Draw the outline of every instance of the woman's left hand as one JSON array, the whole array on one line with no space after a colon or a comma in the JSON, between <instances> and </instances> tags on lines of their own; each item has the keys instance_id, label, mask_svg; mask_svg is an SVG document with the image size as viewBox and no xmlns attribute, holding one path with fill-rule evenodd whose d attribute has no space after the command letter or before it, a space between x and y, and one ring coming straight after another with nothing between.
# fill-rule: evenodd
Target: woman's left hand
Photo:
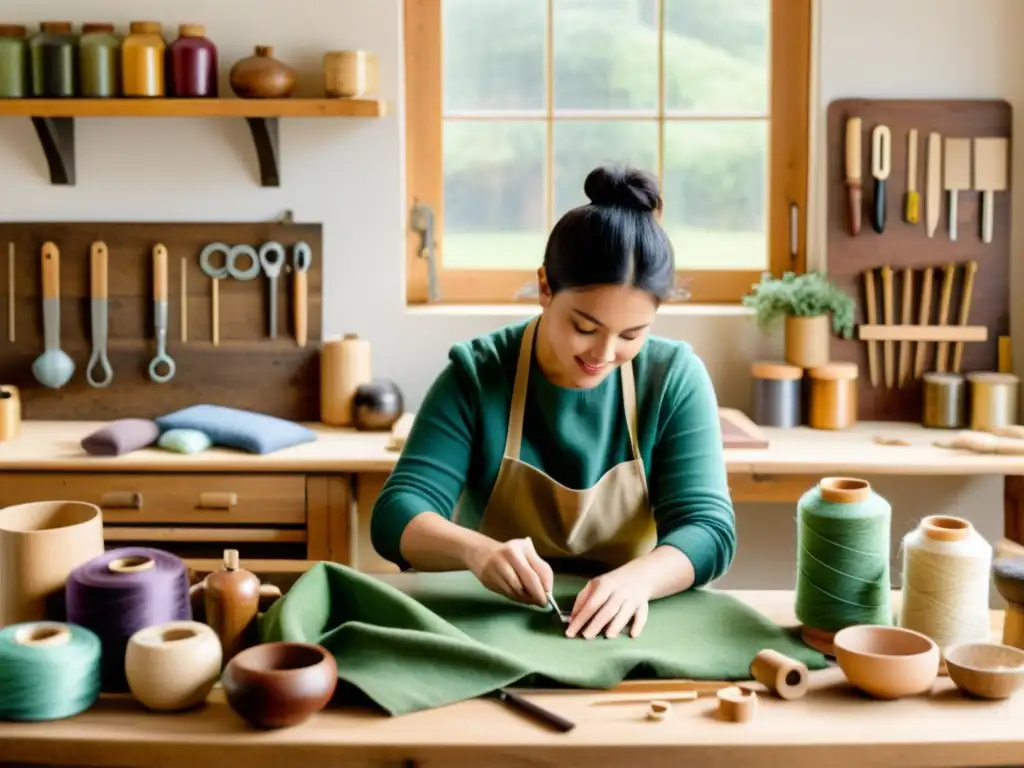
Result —
<instances>
[{"instance_id":1,"label":"woman's left hand","mask_svg":"<svg viewBox=\"0 0 1024 768\"><path fill-rule=\"evenodd\" d=\"M603 632L607 638L616 638L631 621L629 636L635 638L641 633L647 620L650 589L636 573L628 574L621 568L609 572L591 580L578 595L572 609L570 622L565 635L571 638L580 635L586 639L591 639Z\"/></svg>"}]
</instances>

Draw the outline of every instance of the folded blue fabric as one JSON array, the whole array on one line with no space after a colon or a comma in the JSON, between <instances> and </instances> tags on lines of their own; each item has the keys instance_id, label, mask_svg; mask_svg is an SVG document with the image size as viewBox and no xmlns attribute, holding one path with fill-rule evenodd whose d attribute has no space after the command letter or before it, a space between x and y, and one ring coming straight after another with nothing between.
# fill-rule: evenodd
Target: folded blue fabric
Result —
<instances>
[{"instance_id":1,"label":"folded blue fabric","mask_svg":"<svg viewBox=\"0 0 1024 768\"><path fill-rule=\"evenodd\" d=\"M301 444L315 441L318 437L314 431L300 424L268 415L216 405L203 404L189 407L155 419L161 430L182 429L198 430L208 435L215 445L232 448L258 454L264 454Z\"/></svg>"}]
</instances>

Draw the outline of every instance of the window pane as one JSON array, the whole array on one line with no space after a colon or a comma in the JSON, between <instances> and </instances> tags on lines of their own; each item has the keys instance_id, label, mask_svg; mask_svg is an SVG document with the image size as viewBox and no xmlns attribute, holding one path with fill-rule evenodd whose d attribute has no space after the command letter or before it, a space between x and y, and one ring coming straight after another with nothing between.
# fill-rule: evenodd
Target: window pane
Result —
<instances>
[{"instance_id":1,"label":"window pane","mask_svg":"<svg viewBox=\"0 0 1024 768\"><path fill-rule=\"evenodd\" d=\"M768 114L769 64L770 0L665 0L665 55L666 109L681 111Z\"/></svg>"},{"instance_id":2,"label":"window pane","mask_svg":"<svg viewBox=\"0 0 1024 768\"><path fill-rule=\"evenodd\" d=\"M442 259L445 269L535 269L542 264L545 241L545 121L452 121L444 124L444 209Z\"/></svg>"},{"instance_id":3,"label":"window pane","mask_svg":"<svg viewBox=\"0 0 1024 768\"><path fill-rule=\"evenodd\" d=\"M443 0L442 20L443 38L443 90L445 111L508 110L545 109L545 58L547 14L545 0Z\"/></svg>"},{"instance_id":4,"label":"window pane","mask_svg":"<svg viewBox=\"0 0 1024 768\"><path fill-rule=\"evenodd\" d=\"M582 187L587 176L596 166L609 162L629 164L656 173L658 124L655 120L639 121L614 120L602 121L571 121L555 122L555 219L571 208L588 202Z\"/></svg>"},{"instance_id":5,"label":"window pane","mask_svg":"<svg viewBox=\"0 0 1024 768\"><path fill-rule=\"evenodd\" d=\"M603 110L653 110L657 108L658 74L657 68L658 24L655 0L553 0L554 109Z\"/></svg>"},{"instance_id":6,"label":"window pane","mask_svg":"<svg viewBox=\"0 0 1024 768\"><path fill-rule=\"evenodd\" d=\"M673 241L678 269L759 270L768 268L766 191L768 131L767 121L749 120L745 121L674 121L666 123L663 192L665 204L663 223Z\"/></svg>"}]
</instances>

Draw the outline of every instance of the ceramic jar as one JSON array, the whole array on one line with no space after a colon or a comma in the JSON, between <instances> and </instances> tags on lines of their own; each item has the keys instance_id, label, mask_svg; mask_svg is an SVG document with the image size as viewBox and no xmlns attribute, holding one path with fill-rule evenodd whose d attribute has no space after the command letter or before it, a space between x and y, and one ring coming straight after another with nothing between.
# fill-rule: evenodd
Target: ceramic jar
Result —
<instances>
[{"instance_id":1,"label":"ceramic jar","mask_svg":"<svg viewBox=\"0 0 1024 768\"><path fill-rule=\"evenodd\" d=\"M180 711L196 707L204 702L220 676L222 661L221 644L215 632L205 624L193 621L174 621L137 630L129 639L125 655L125 673L131 695L146 708L156 711Z\"/></svg>"},{"instance_id":2,"label":"ceramic jar","mask_svg":"<svg viewBox=\"0 0 1024 768\"><path fill-rule=\"evenodd\" d=\"M288 642L274 642L255 646L239 653L225 667L221 680L229 706L241 717L253 726L261 728L280 728L298 725L325 707L333 695L337 685L337 666L334 657L323 647L311 644Z\"/></svg>"},{"instance_id":3,"label":"ceramic jar","mask_svg":"<svg viewBox=\"0 0 1024 768\"><path fill-rule=\"evenodd\" d=\"M296 74L292 68L274 58L272 46L256 46L254 55L236 62L231 69L229 77L232 90L239 98L287 98L294 92L296 84Z\"/></svg>"},{"instance_id":4,"label":"ceramic jar","mask_svg":"<svg viewBox=\"0 0 1024 768\"><path fill-rule=\"evenodd\" d=\"M139 21L130 23L130 33L124 40L122 46L122 71L124 95L130 97L161 97L165 95L165 56L166 44L162 34L162 27L158 22Z\"/></svg>"},{"instance_id":5,"label":"ceramic jar","mask_svg":"<svg viewBox=\"0 0 1024 768\"><path fill-rule=\"evenodd\" d=\"M29 92L29 77L30 71L28 54L27 29L20 25L0 25L0 98L25 98Z\"/></svg>"},{"instance_id":6,"label":"ceramic jar","mask_svg":"<svg viewBox=\"0 0 1024 768\"><path fill-rule=\"evenodd\" d=\"M811 317L791 316L785 317L785 363L804 369L820 368L830 361L831 321L830 315L820 315Z\"/></svg>"},{"instance_id":7,"label":"ceramic jar","mask_svg":"<svg viewBox=\"0 0 1024 768\"><path fill-rule=\"evenodd\" d=\"M82 36L79 42L79 66L81 89L81 96L89 98L110 98L118 96L120 92L120 54L121 38L115 32L114 25L107 23L85 23L82 28Z\"/></svg>"},{"instance_id":8,"label":"ceramic jar","mask_svg":"<svg viewBox=\"0 0 1024 768\"><path fill-rule=\"evenodd\" d=\"M218 56L216 47L206 36L205 26L196 24L184 24L179 27L179 37L168 47L169 87L170 94L175 97L188 98L217 97L218 93Z\"/></svg>"},{"instance_id":9,"label":"ceramic jar","mask_svg":"<svg viewBox=\"0 0 1024 768\"><path fill-rule=\"evenodd\" d=\"M206 623L213 629L220 639L225 663L255 640L255 623L259 612L261 586L259 578L254 574L239 567L239 552L230 548L224 552L224 568L207 576L203 583L204 616Z\"/></svg>"},{"instance_id":10,"label":"ceramic jar","mask_svg":"<svg viewBox=\"0 0 1024 768\"><path fill-rule=\"evenodd\" d=\"M375 93L378 88L378 61L376 55L368 51L356 50L343 50L324 53L323 63L325 95L332 98L360 98Z\"/></svg>"},{"instance_id":11,"label":"ceramic jar","mask_svg":"<svg viewBox=\"0 0 1024 768\"><path fill-rule=\"evenodd\" d=\"M77 37L73 34L71 22L56 21L43 22L39 33L30 39L29 45L31 61L31 93L33 97L52 98L68 98L74 96L78 77L77 64Z\"/></svg>"}]
</instances>

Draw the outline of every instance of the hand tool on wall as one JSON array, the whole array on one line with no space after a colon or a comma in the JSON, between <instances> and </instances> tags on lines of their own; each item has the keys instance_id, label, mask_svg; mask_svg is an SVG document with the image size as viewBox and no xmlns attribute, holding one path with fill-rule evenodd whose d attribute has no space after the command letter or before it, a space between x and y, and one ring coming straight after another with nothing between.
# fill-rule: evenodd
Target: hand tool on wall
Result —
<instances>
[{"instance_id":1,"label":"hand tool on wall","mask_svg":"<svg viewBox=\"0 0 1024 768\"><path fill-rule=\"evenodd\" d=\"M902 286L901 324L907 326L913 323L912 315L913 305L913 279L914 271L911 267L903 269ZM908 379L911 371L911 342L905 339L900 341L899 356L899 369L898 386L902 388Z\"/></svg>"},{"instance_id":2,"label":"hand tool on wall","mask_svg":"<svg viewBox=\"0 0 1024 768\"><path fill-rule=\"evenodd\" d=\"M921 292L918 325L925 326L930 325L931 304L933 289L933 281L934 267L925 267ZM914 378L919 381L925 372L925 357L927 349L927 342L919 341L916 348L914 372Z\"/></svg>"},{"instance_id":3,"label":"hand tool on wall","mask_svg":"<svg viewBox=\"0 0 1024 768\"><path fill-rule=\"evenodd\" d=\"M861 145L862 127L862 119L858 117L848 118L846 123L845 146L845 157L847 196L847 207L848 227L851 235L857 235L861 227L862 195L862 149Z\"/></svg>"},{"instance_id":4,"label":"hand tool on wall","mask_svg":"<svg viewBox=\"0 0 1024 768\"><path fill-rule=\"evenodd\" d=\"M277 339L278 315L278 279L283 268L286 256L284 247L280 243L271 241L263 244L259 250L258 257L264 273L268 280L268 295L269 338Z\"/></svg>"},{"instance_id":5,"label":"hand tool on wall","mask_svg":"<svg viewBox=\"0 0 1024 768\"><path fill-rule=\"evenodd\" d=\"M8 303L8 339L11 344L15 343L16 336L15 331L15 244L11 241L8 245L8 293L7 297Z\"/></svg>"},{"instance_id":6,"label":"hand tool on wall","mask_svg":"<svg viewBox=\"0 0 1024 768\"><path fill-rule=\"evenodd\" d=\"M42 302L45 350L34 362L32 368L34 376L41 385L54 389L60 389L71 379L75 371L75 363L60 347L61 326L60 299L60 257L58 247L52 242L46 242L42 247L41 253L42 263Z\"/></svg>"},{"instance_id":7,"label":"hand tool on wall","mask_svg":"<svg viewBox=\"0 0 1024 768\"><path fill-rule=\"evenodd\" d=\"M107 350L108 338L108 247L103 241L97 241L90 246L90 273L91 295L90 304L92 349L86 372L86 378L91 387L104 388L112 382L113 371L109 362ZM97 367L102 373L102 379L96 373Z\"/></svg>"},{"instance_id":8,"label":"hand tool on wall","mask_svg":"<svg viewBox=\"0 0 1024 768\"><path fill-rule=\"evenodd\" d=\"M888 325L894 324L893 272L891 266L885 265L880 269L882 282L883 300L883 324ZM886 388L892 389L894 383L895 372L894 363L894 342L886 339L883 343L884 375Z\"/></svg>"},{"instance_id":9,"label":"hand tool on wall","mask_svg":"<svg viewBox=\"0 0 1024 768\"><path fill-rule=\"evenodd\" d=\"M971 189L971 146L970 139L954 138L946 138L945 142L944 163L944 186L949 194L948 213L948 224L949 238L952 242L957 240L958 232L958 207L959 191Z\"/></svg>"},{"instance_id":10,"label":"hand tool on wall","mask_svg":"<svg viewBox=\"0 0 1024 768\"><path fill-rule=\"evenodd\" d=\"M187 279L187 258L182 256L180 268L180 306L181 342L185 343L187 339L188 320L187 322L188 302Z\"/></svg>"},{"instance_id":11,"label":"hand tool on wall","mask_svg":"<svg viewBox=\"0 0 1024 768\"><path fill-rule=\"evenodd\" d=\"M927 152L925 204L926 232L928 237L934 237L939 221L941 209L941 135L936 132L930 132L928 138Z\"/></svg>"},{"instance_id":12,"label":"hand tool on wall","mask_svg":"<svg viewBox=\"0 0 1024 768\"><path fill-rule=\"evenodd\" d=\"M869 269L864 272L865 292L865 311L868 325L877 325L877 302L873 270ZM867 348L869 371L869 379L872 387L877 387L879 382L878 376L877 343L871 339L867 344Z\"/></svg>"},{"instance_id":13,"label":"hand tool on wall","mask_svg":"<svg viewBox=\"0 0 1024 768\"><path fill-rule=\"evenodd\" d=\"M938 326L947 326L952 291L956 270L956 264L950 263L943 266L943 279L940 296ZM940 373L947 373L947 362L949 342L941 341L937 343L937 353L935 370Z\"/></svg>"},{"instance_id":14,"label":"hand tool on wall","mask_svg":"<svg viewBox=\"0 0 1024 768\"><path fill-rule=\"evenodd\" d=\"M887 125L878 125L872 131L872 175L874 179L873 224L875 231L880 234L884 232L886 221L887 198L886 193L887 181L891 171L891 131Z\"/></svg>"},{"instance_id":15,"label":"hand tool on wall","mask_svg":"<svg viewBox=\"0 0 1024 768\"><path fill-rule=\"evenodd\" d=\"M166 247L161 243L153 247L153 285L154 319L156 342L156 354L149 364L149 377L157 383L164 383L171 380L175 373L175 362L167 353L168 303L168 255ZM167 370L163 373L159 372L162 365Z\"/></svg>"},{"instance_id":16,"label":"hand tool on wall","mask_svg":"<svg viewBox=\"0 0 1024 768\"><path fill-rule=\"evenodd\" d=\"M904 209L904 220L910 224L917 224L920 219L920 196L917 190L918 146L918 129L911 129L908 134L907 173L906 183L907 187Z\"/></svg>"},{"instance_id":17,"label":"hand tool on wall","mask_svg":"<svg viewBox=\"0 0 1024 768\"><path fill-rule=\"evenodd\" d=\"M301 241L293 247L293 267L294 271L293 294L293 304L295 335L298 346L305 347L308 339L308 272L311 266L312 258L312 252L310 246L306 243Z\"/></svg>"},{"instance_id":18,"label":"hand tool on wall","mask_svg":"<svg viewBox=\"0 0 1024 768\"><path fill-rule=\"evenodd\" d=\"M1008 189L1008 159L1009 141L1005 138L979 138L974 140L974 189L982 193L981 208L981 226L980 237L985 244L992 242L994 225L994 193Z\"/></svg>"},{"instance_id":19,"label":"hand tool on wall","mask_svg":"<svg viewBox=\"0 0 1024 768\"><path fill-rule=\"evenodd\" d=\"M247 281L255 278L262 271L257 251L249 245L240 245L230 246L220 242L207 244L200 253L199 260L202 271L211 278L211 333L213 346L219 346L219 281L231 277L238 280ZM215 266L211 260L211 256L216 253L224 254L224 262L222 266ZM249 258L249 266L244 269L238 268L237 263L243 257Z\"/></svg>"},{"instance_id":20,"label":"hand tool on wall","mask_svg":"<svg viewBox=\"0 0 1024 768\"><path fill-rule=\"evenodd\" d=\"M978 269L978 263L972 260L965 265L959 314L959 325L966 326L968 322L973 290L974 277ZM959 373L961 367L964 348L964 342L955 342L953 353L952 372Z\"/></svg>"}]
</instances>

